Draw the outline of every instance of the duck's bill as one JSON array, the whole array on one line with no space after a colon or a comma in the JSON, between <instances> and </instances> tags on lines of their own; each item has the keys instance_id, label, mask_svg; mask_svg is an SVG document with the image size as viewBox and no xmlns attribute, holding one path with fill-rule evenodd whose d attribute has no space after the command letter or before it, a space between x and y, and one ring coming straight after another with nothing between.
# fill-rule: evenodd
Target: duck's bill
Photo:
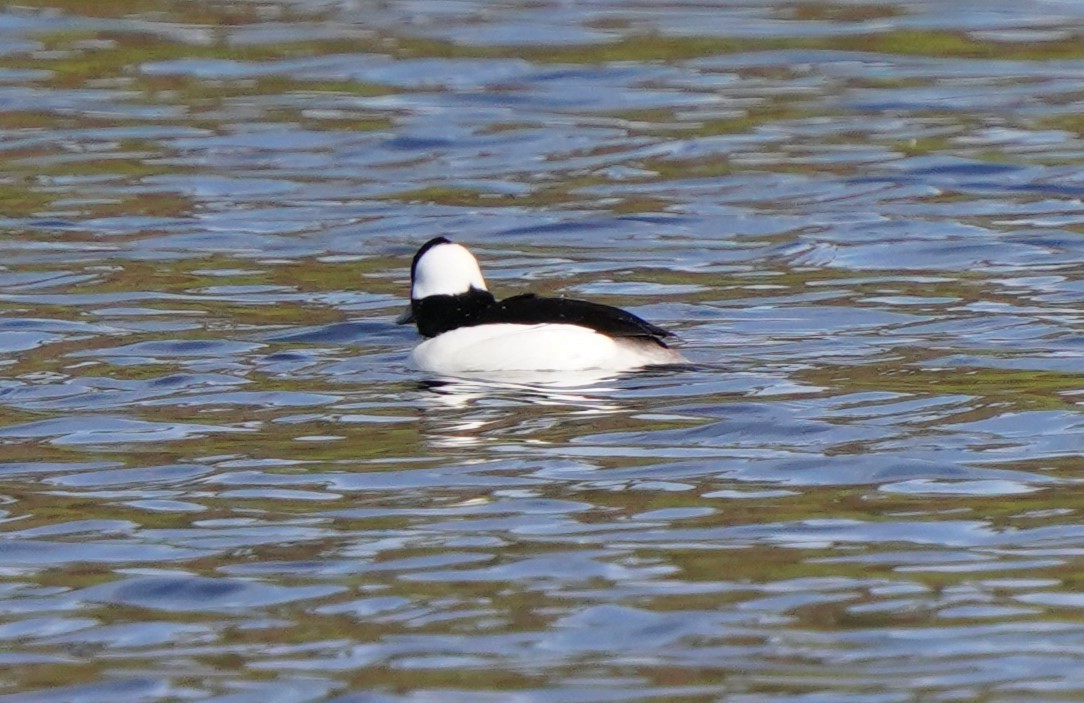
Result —
<instances>
[{"instance_id":1,"label":"duck's bill","mask_svg":"<svg viewBox=\"0 0 1084 703\"><path fill-rule=\"evenodd\" d=\"M400 325L407 324L413 324L415 321L414 314L411 306L409 307L395 319L395 323Z\"/></svg>"}]
</instances>

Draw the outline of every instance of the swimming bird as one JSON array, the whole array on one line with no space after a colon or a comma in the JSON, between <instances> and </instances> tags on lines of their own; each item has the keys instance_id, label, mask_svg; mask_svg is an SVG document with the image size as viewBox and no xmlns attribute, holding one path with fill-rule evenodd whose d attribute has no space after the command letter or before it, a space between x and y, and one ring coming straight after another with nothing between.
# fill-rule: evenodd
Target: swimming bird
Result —
<instances>
[{"instance_id":1,"label":"swimming bird","mask_svg":"<svg viewBox=\"0 0 1084 703\"><path fill-rule=\"evenodd\" d=\"M606 305L577 299L542 297L527 292L499 301L488 290L476 259L466 248L444 237L437 237L425 243L414 256L411 267L411 307L396 321L401 324L414 323L425 340L414 349L410 358L414 366L428 372L453 376L503 372L538 371L607 371L616 373L646 366L688 363L684 357L665 342L675 334L624 310Z\"/></svg>"}]
</instances>

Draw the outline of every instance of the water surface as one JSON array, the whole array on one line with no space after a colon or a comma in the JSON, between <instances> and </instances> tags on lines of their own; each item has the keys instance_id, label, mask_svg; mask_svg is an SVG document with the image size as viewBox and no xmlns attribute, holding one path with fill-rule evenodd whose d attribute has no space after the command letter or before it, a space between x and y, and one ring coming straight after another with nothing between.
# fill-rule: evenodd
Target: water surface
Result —
<instances>
[{"instance_id":1,"label":"water surface","mask_svg":"<svg viewBox=\"0 0 1084 703\"><path fill-rule=\"evenodd\" d=\"M1084 275L1084 7L1072 3L776 2L276 2L235 4L40 0L0 11L0 520L0 702L166 702L674 701L888 703L911 701L1070 701L1084 693L1081 484ZM679 333L695 369L636 374L572 388L431 379L405 366L415 333L392 323L405 301L412 252L437 234L469 244L499 295L533 291L616 303Z\"/></svg>"}]
</instances>

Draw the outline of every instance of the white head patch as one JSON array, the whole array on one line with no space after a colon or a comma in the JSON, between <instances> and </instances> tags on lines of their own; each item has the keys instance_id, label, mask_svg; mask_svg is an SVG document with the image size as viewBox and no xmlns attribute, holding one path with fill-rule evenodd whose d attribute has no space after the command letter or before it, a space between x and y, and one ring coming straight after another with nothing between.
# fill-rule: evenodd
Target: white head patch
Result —
<instances>
[{"instance_id":1,"label":"white head patch","mask_svg":"<svg viewBox=\"0 0 1084 703\"><path fill-rule=\"evenodd\" d=\"M471 287L481 290L488 290L477 262L473 255L463 246L450 242L443 242L428 249L417 262L413 272L411 298L417 300L434 295L455 295L468 292Z\"/></svg>"}]
</instances>

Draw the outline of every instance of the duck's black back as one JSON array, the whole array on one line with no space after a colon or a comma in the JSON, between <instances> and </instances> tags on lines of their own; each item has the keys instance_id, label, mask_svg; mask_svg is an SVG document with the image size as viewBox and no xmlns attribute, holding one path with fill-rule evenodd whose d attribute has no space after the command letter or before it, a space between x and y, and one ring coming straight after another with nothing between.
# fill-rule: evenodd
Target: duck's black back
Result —
<instances>
[{"instance_id":1,"label":"duck's black back","mask_svg":"<svg viewBox=\"0 0 1084 703\"><path fill-rule=\"evenodd\" d=\"M654 325L631 313L616 307L576 299L540 297L534 294L521 294L492 304L479 311L469 325L500 323L527 324L570 324L588 328L611 337L638 337L651 339L665 347L664 338L674 336L672 332Z\"/></svg>"}]
</instances>

